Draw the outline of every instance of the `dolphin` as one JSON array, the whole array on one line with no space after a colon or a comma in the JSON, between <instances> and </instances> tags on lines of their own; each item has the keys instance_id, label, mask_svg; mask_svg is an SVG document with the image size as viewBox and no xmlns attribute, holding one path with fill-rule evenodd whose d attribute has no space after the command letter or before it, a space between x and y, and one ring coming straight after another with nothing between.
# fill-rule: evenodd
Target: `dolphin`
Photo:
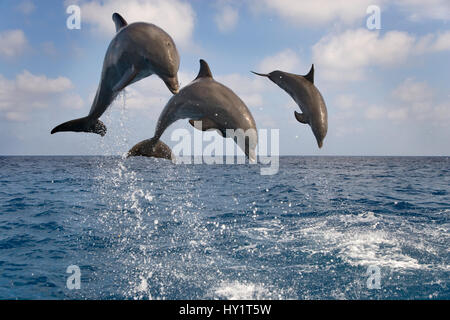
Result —
<instances>
[{"instance_id":1,"label":"dolphin","mask_svg":"<svg viewBox=\"0 0 450 320\"><path fill-rule=\"evenodd\" d=\"M163 30L156 25L140 22L129 24L118 13L114 13L112 17L116 27L116 33L107 50L104 60L100 83L94 100L89 113L87 117L72 120L59 125L52 130L51 134L62 131L91 132L104 136L106 132L106 126L99 119L121 91L129 85L153 74L157 75L161 78L172 93L178 93L179 86L177 74L180 62L179 54L172 38Z\"/></svg>"},{"instance_id":2,"label":"dolphin","mask_svg":"<svg viewBox=\"0 0 450 320\"><path fill-rule=\"evenodd\" d=\"M260 76L267 77L290 95L301 109L302 113L294 112L296 118L300 123L309 124L317 141L319 148L323 147L323 141L327 133L328 127L327 110L325 102L320 92L314 84L314 66L313 64L308 74L304 76L294 74L281 71L274 71L268 74L264 74L253 72L255 74Z\"/></svg>"},{"instance_id":3,"label":"dolphin","mask_svg":"<svg viewBox=\"0 0 450 320\"><path fill-rule=\"evenodd\" d=\"M151 144L150 138L137 144L128 152L127 157L134 156L143 156L148 157L161 158L170 160L174 160L175 156L173 155L171 150L165 143L160 140L152 147L154 148L148 148Z\"/></svg>"},{"instance_id":4,"label":"dolphin","mask_svg":"<svg viewBox=\"0 0 450 320\"><path fill-rule=\"evenodd\" d=\"M255 121L251 113L243 101L231 90L222 84L214 80L210 69L206 61L200 59L200 70L197 77L189 84L183 88L169 100L159 117L153 138L142 142L131 149L129 154L136 152L136 149L144 148L152 148L157 143L164 132L169 126L178 120L188 118L191 125L198 129L195 125L197 120L202 122L201 130L206 131L206 130L215 129L224 137L230 137L227 133L227 129L231 129L235 130L232 137L240 148L242 149L251 162L256 162L256 157L257 133Z\"/></svg>"}]
</instances>

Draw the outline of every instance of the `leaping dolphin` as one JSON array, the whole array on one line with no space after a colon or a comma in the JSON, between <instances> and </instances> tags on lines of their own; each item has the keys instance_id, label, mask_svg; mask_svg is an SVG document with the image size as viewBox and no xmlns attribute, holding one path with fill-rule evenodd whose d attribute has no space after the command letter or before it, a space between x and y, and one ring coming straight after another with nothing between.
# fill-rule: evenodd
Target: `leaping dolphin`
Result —
<instances>
[{"instance_id":1,"label":"leaping dolphin","mask_svg":"<svg viewBox=\"0 0 450 320\"><path fill-rule=\"evenodd\" d=\"M157 143L164 132L169 126L178 120L188 118L190 119L189 123L193 126L195 121L202 121L202 131L216 129L223 137L227 137L227 129L235 129L233 138L247 156L251 162L256 162L256 157L257 133L255 121L249 110L242 100L231 90L222 84L214 80L210 69L206 61L200 59L200 70L196 79L182 89L169 100L159 117L153 138L143 141L131 149L129 153L130 156L137 152L141 148L151 149Z\"/></svg>"},{"instance_id":2,"label":"leaping dolphin","mask_svg":"<svg viewBox=\"0 0 450 320\"><path fill-rule=\"evenodd\" d=\"M328 125L328 120L326 104L320 92L314 84L314 65L312 65L311 69L307 75L303 76L281 71L274 71L268 74L264 74L253 72L255 74L260 76L267 77L290 95L295 101L303 113L294 112L296 118L300 123L309 124L317 141L319 148L323 147L323 141L327 133Z\"/></svg>"},{"instance_id":3,"label":"leaping dolphin","mask_svg":"<svg viewBox=\"0 0 450 320\"><path fill-rule=\"evenodd\" d=\"M52 130L51 134L62 131L91 132L104 136L106 132L106 126L99 119L105 111L123 89L129 85L153 74L157 75L161 78L172 93L178 93L179 86L177 74L180 62L179 54L172 38L163 30L157 26L149 23L140 22L129 24L118 13L114 13L112 17L116 27L116 33L107 50L104 60L100 83L90 111L87 117L72 120L59 125Z\"/></svg>"}]
</instances>

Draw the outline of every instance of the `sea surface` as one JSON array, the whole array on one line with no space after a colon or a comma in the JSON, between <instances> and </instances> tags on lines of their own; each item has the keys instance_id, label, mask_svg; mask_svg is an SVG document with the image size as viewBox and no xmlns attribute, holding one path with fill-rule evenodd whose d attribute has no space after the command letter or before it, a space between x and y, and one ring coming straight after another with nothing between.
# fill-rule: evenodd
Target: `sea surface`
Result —
<instances>
[{"instance_id":1,"label":"sea surface","mask_svg":"<svg viewBox=\"0 0 450 320\"><path fill-rule=\"evenodd\" d=\"M177 165L156 158L87 157L0 157L0 299L450 299L450 234L450 157L281 157L278 175L261 176L259 165ZM75 288L77 272L70 265L80 270L79 289Z\"/></svg>"}]
</instances>

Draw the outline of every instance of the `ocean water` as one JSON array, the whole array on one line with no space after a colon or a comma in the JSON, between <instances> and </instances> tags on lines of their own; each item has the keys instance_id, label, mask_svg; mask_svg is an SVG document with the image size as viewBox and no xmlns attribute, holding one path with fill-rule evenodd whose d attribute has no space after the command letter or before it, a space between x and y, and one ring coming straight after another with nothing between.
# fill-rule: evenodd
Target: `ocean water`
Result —
<instances>
[{"instance_id":1,"label":"ocean water","mask_svg":"<svg viewBox=\"0 0 450 320\"><path fill-rule=\"evenodd\" d=\"M0 157L0 299L449 299L450 158L446 157L281 157L279 174L261 177L259 165L175 165L165 160L141 158L125 159L118 157ZM77 265L81 272L80 289L69 290L67 267Z\"/></svg>"}]
</instances>

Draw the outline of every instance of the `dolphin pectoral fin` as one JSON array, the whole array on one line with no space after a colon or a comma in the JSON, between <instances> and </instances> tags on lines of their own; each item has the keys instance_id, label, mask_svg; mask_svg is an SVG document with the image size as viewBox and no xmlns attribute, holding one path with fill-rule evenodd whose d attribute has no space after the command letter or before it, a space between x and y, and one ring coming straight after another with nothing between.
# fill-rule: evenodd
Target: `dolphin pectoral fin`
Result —
<instances>
[{"instance_id":1,"label":"dolphin pectoral fin","mask_svg":"<svg viewBox=\"0 0 450 320\"><path fill-rule=\"evenodd\" d=\"M299 113L295 111L294 112L295 116L298 122L299 121L300 123L307 124L309 123L304 114Z\"/></svg>"},{"instance_id":2,"label":"dolphin pectoral fin","mask_svg":"<svg viewBox=\"0 0 450 320\"><path fill-rule=\"evenodd\" d=\"M128 24L124 18L119 14L118 13L114 13L112 17L113 21L115 24L116 28L116 32L117 32L122 28L128 25Z\"/></svg>"},{"instance_id":3,"label":"dolphin pectoral fin","mask_svg":"<svg viewBox=\"0 0 450 320\"><path fill-rule=\"evenodd\" d=\"M216 129L218 128L217 124L213 121L207 118L203 118L199 120L189 120L189 123L195 128L199 130L206 131L210 129ZM199 127L198 125L199 123L200 125Z\"/></svg>"},{"instance_id":4,"label":"dolphin pectoral fin","mask_svg":"<svg viewBox=\"0 0 450 320\"><path fill-rule=\"evenodd\" d=\"M208 118L202 118L204 119L196 120L189 120L189 123L195 128L199 130L205 131L214 129L215 130L223 137L225 137L225 130L220 128L216 123ZM201 122L201 126L199 127L198 128L195 124L199 122Z\"/></svg>"},{"instance_id":5,"label":"dolphin pectoral fin","mask_svg":"<svg viewBox=\"0 0 450 320\"><path fill-rule=\"evenodd\" d=\"M307 80L313 84L314 84L314 64L312 64L312 66L309 72L309 73L304 76L303 77Z\"/></svg>"},{"instance_id":6,"label":"dolphin pectoral fin","mask_svg":"<svg viewBox=\"0 0 450 320\"><path fill-rule=\"evenodd\" d=\"M124 89L127 86L133 82L133 81L136 77L138 73L138 72L134 66L132 66L132 68L126 71L123 75L119 82L114 86L112 90L117 93Z\"/></svg>"}]
</instances>

